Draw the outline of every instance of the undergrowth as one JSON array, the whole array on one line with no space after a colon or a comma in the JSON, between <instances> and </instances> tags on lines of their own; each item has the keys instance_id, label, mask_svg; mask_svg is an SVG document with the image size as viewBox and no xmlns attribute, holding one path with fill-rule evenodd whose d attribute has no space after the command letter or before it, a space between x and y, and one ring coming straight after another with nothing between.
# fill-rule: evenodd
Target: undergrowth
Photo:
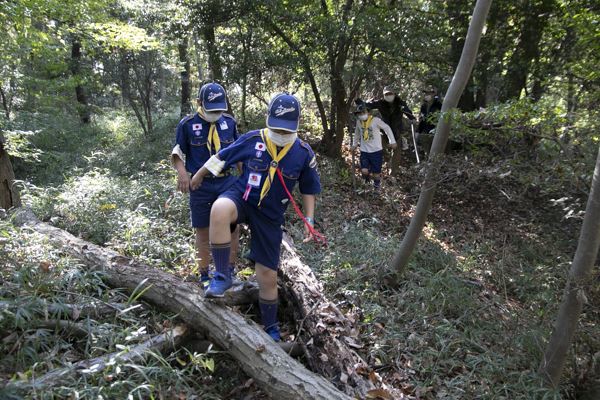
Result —
<instances>
[{"instance_id":1,"label":"undergrowth","mask_svg":"<svg viewBox=\"0 0 600 400\"><path fill-rule=\"evenodd\" d=\"M577 220L576 194L564 201L574 210L570 218L562 221L559 212L568 210L551 202L556 189L542 193L520 190L525 181L543 185L531 169L520 175L520 164L494 155L460 156L447 160L451 172L441 183L432 215L406 273L400 276L387 267L408 223L418 192L419 166L405 166L402 178L385 180L383 195L357 194L351 189L351 175L343 162L319 158L324 191L317 205L318 227L329 237L329 248L317 252L312 244L297 244L305 262L312 266L325 286L326 294L359 322L362 348L358 350L388 384L401 388L409 397L425 399L545 399L572 398L579 378L566 380L558 392L546 388L536 371L554 318L574 246L573 229L557 229L561 225L573 226ZM37 160L31 157L15 162L24 200L40 218L91 241L181 275L193 273L193 233L189 225L187 198L175 192L175 176L166 158L172 145L176 117L159 121L157 132L150 138L137 132L130 116L106 114L94 126L81 128L57 118L49 122L38 115L39 129L27 137L29 150L39 150ZM3 360L0 373L4 379L24 379L70 362L117 350L119 346L136 343L172 323L173 316L160 313L135 300L137 308L105 318L84 321L91 334L85 339L70 338L48 329L36 328L36 320L58 318L45 312L48 303L84 303L92 298L102 302L128 302L125 293L104 286L101 274L89 272L28 230L18 230L5 220L0 224L1 288L0 352ZM191 355L179 352L166 356L154 355L142 364L114 365L105 373L66 380L51 392L31 396L86 398L159 398L165 393L180 394L186 398L220 398L245 380L225 354L215 353ZM600 351L596 312L584 314L575 354L565 377L589 367L594 353ZM291 212L287 228L297 240L302 237L302 226Z\"/></svg>"}]
</instances>

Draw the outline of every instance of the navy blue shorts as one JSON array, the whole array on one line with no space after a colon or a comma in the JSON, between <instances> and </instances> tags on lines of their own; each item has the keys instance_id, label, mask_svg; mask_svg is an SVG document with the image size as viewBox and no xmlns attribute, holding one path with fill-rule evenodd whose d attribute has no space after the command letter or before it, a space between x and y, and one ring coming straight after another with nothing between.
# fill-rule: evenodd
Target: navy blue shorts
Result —
<instances>
[{"instance_id":1,"label":"navy blue shorts","mask_svg":"<svg viewBox=\"0 0 600 400\"><path fill-rule=\"evenodd\" d=\"M383 156L383 150L370 153L361 151L360 156L360 163L361 169L367 169L369 172L378 174L382 172Z\"/></svg>"},{"instance_id":2,"label":"navy blue shorts","mask_svg":"<svg viewBox=\"0 0 600 400\"><path fill-rule=\"evenodd\" d=\"M280 250L283 232L281 224L265 217L260 210L242 199L243 193L238 189L232 188L219 196L225 198L232 200L235 204L237 209L238 217L237 223L244 223L248 224L251 233L250 248L250 255L248 258L257 263L259 263L272 270L277 270L280 259Z\"/></svg>"},{"instance_id":3,"label":"navy blue shorts","mask_svg":"<svg viewBox=\"0 0 600 400\"><path fill-rule=\"evenodd\" d=\"M209 225L211 208L214 201L234 183L237 177L232 176L218 178L206 177L198 189L190 192L189 202L192 227L195 228L207 228Z\"/></svg>"}]
</instances>

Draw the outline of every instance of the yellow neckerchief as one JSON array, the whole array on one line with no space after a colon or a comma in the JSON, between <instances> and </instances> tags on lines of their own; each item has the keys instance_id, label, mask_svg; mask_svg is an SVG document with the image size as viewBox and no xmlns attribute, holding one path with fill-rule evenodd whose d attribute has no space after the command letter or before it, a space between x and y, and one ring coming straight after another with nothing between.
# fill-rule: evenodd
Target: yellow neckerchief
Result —
<instances>
[{"instance_id":1,"label":"yellow neckerchief","mask_svg":"<svg viewBox=\"0 0 600 400\"><path fill-rule=\"evenodd\" d=\"M220 137L219 137L215 123L211 123L209 131L208 138L207 146L210 154L213 154L212 152L212 144L214 143L215 152L214 154L215 154L218 153L221 147L220 142Z\"/></svg>"},{"instance_id":2,"label":"yellow neckerchief","mask_svg":"<svg viewBox=\"0 0 600 400\"><path fill-rule=\"evenodd\" d=\"M368 141L369 139L369 134L368 129L372 123L373 117L374 116L370 115L369 116L366 121L361 121L361 123L363 130L363 139L364 141Z\"/></svg>"},{"instance_id":3,"label":"yellow neckerchief","mask_svg":"<svg viewBox=\"0 0 600 400\"><path fill-rule=\"evenodd\" d=\"M207 141L207 147L210 155L218 153L221 147L220 140L215 123L210 123L210 126ZM198 112L202 118L206 120L205 117L206 115L203 108L199 106ZM215 151L213 154L212 150L213 142L214 144Z\"/></svg>"},{"instance_id":4,"label":"yellow neckerchief","mask_svg":"<svg viewBox=\"0 0 600 400\"><path fill-rule=\"evenodd\" d=\"M261 190L260 197L258 205L260 205L263 199L268 193L270 189L276 171L279 163L289 151L295 142L290 143L283 147L281 151L277 152L277 147L271 140L268 136L265 128L260 131L261 138L266 145L267 151L273 160L270 164L267 178L265 181Z\"/></svg>"}]
</instances>

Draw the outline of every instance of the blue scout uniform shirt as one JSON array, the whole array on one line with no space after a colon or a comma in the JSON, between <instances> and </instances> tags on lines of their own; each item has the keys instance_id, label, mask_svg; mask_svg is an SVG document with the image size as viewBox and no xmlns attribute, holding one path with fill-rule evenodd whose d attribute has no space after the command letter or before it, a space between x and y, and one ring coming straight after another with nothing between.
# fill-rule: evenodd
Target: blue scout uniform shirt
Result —
<instances>
[{"instance_id":1,"label":"blue scout uniform shirt","mask_svg":"<svg viewBox=\"0 0 600 400\"><path fill-rule=\"evenodd\" d=\"M213 144L212 155L208 150L207 146L210 123L201 118L199 114L195 114L184 117L179 123L176 130L176 144L180 146L181 150L186 156L185 164L186 170L194 175L214 153L214 142ZM230 145L238 138L237 125L235 119L227 114L223 114L220 119L215 122L218 134L220 139L221 149L225 148Z\"/></svg>"},{"instance_id":2,"label":"blue scout uniform shirt","mask_svg":"<svg viewBox=\"0 0 600 400\"><path fill-rule=\"evenodd\" d=\"M258 208L262 185L268 177L268 170L272 159L267 150L266 145L261 138L259 129L242 135L234 144L220 151L218 155L220 160L225 161L225 168L231 167L239 161L243 161L243 173L231 187L244 194L249 185L251 187L247 202L258 209L268 218L280 224L284 222L284 214L289 202L287 195L276 173L268 193ZM289 151L280 162L279 166L288 189L291 193L298 181L301 194L318 194L321 190L320 179L317 168L315 154L309 145L297 138Z\"/></svg>"}]
</instances>

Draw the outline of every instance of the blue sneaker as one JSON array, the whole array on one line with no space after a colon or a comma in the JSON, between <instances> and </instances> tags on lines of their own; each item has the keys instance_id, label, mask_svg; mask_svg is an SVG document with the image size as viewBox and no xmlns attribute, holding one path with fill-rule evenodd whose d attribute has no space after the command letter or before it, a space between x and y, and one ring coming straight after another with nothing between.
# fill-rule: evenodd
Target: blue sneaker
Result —
<instances>
[{"instance_id":1,"label":"blue sneaker","mask_svg":"<svg viewBox=\"0 0 600 400\"><path fill-rule=\"evenodd\" d=\"M201 286L204 288L205 288L209 285L210 279L209 273L208 271L205 271L201 272L199 281Z\"/></svg>"},{"instance_id":2,"label":"blue sneaker","mask_svg":"<svg viewBox=\"0 0 600 400\"><path fill-rule=\"evenodd\" d=\"M280 331L277 323L267 328L265 328L265 332L276 342L278 342L281 340Z\"/></svg>"},{"instance_id":3,"label":"blue sneaker","mask_svg":"<svg viewBox=\"0 0 600 400\"><path fill-rule=\"evenodd\" d=\"M232 286L232 280L230 276L227 276L218 272L215 272L211 280L208 288L205 293L205 297L212 298L223 297L225 291Z\"/></svg>"}]
</instances>

